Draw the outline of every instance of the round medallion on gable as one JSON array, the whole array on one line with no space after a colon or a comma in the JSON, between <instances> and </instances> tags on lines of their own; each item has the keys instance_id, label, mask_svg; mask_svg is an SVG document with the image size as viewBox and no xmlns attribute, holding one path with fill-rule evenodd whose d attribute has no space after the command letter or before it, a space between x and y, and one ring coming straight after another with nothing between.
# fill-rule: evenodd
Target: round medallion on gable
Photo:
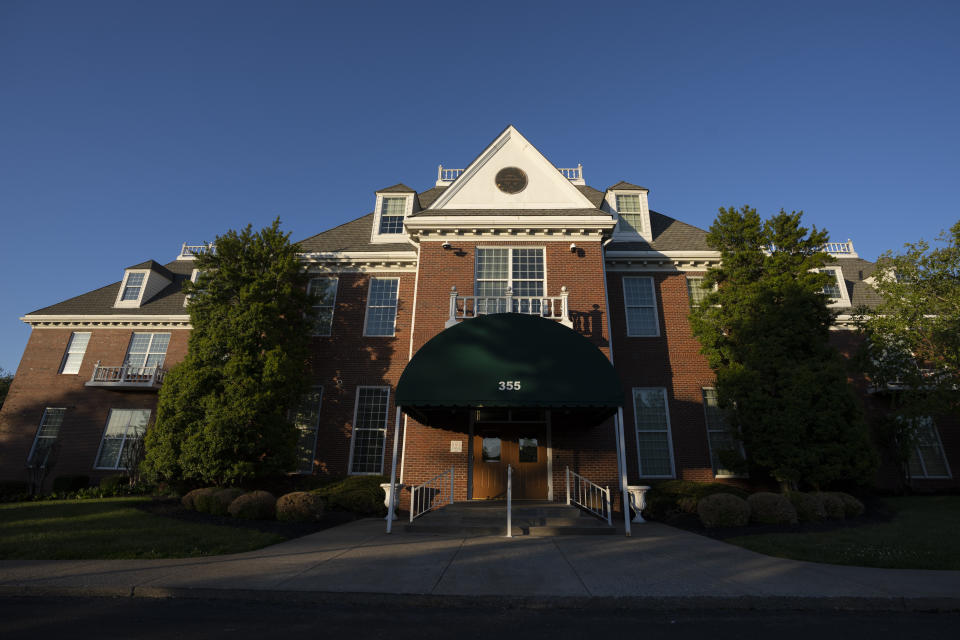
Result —
<instances>
[{"instance_id":1,"label":"round medallion on gable","mask_svg":"<svg viewBox=\"0 0 960 640\"><path fill-rule=\"evenodd\" d=\"M509 194L513 194L521 192L527 185L527 176L521 169L514 167L507 167L502 169L496 174L495 181L497 187L502 191Z\"/></svg>"}]
</instances>

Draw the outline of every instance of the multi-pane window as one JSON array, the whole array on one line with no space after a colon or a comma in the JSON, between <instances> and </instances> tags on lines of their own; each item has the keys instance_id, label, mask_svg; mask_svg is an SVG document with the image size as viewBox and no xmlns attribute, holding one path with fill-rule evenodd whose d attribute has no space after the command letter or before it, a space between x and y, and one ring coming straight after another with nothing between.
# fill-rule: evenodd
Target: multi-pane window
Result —
<instances>
[{"instance_id":1,"label":"multi-pane window","mask_svg":"<svg viewBox=\"0 0 960 640\"><path fill-rule=\"evenodd\" d=\"M653 280L651 277L624 277L623 282L624 296L627 330L627 335L638 337L659 335L659 329Z\"/></svg>"},{"instance_id":2,"label":"multi-pane window","mask_svg":"<svg viewBox=\"0 0 960 640\"><path fill-rule=\"evenodd\" d=\"M80 368L91 334L88 332L74 332L71 335L62 363L60 371L61 374L77 374Z\"/></svg>"},{"instance_id":3,"label":"multi-pane window","mask_svg":"<svg viewBox=\"0 0 960 640\"><path fill-rule=\"evenodd\" d=\"M133 333L124 364L135 368L139 367L148 368L163 365L170 335L166 333Z\"/></svg>"},{"instance_id":4,"label":"multi-pane window","mask_svg":"<svg viewBox=\"0 0 960 640\"><path fill-rule=\"evenodd\" d=\"M712 467L716 477L734 477L738 474L734 471L724 468L721 462L721 452L726 456L736 455L743 460L743 445L736 439L726 423L722 412L719 406L717 392L715 388L703 388L702 390L708 441Z\"/></svg>"},{"instance_id":5,"label":"multi-pane window","mask_svg":"<svg viewBox=\"0 0 960 640\"><path fill-rule=\"evenodd\" d=\"M842 297L841 291L837 281L837 270L832 268L819 269L819 273L828 274L834 279L827 284L825 284L821 292L834 301L841 299Z\"/></svg>"},{"instance_id":6,"label":"multi-pane window","mask_svg":"<svg viewBox=\"0 0 960 640\"><path fill-rule=\"evenodd\" d=\"M372 278L370 282L367 304L366 321L364 335L369 336L393 336L395 331L399 279L393 278Z\"/></svg>"},{"instance_id":7,"label":"multi-pane window","mask_svg":"<svg viewBox=\"0 0 960 640\"><path fill-rule=\"evenodd\" d=\"M43 415L27 460L27 466L32 467L45 467L59 435L65 413L65 408L46 407Z\"/></svg>"},{"instance_id":8,"label":"multi-pane window","mask_svg":"<svg viewBox=\"0 0 960 640\"><path fill-rule=\"evenodd\" d=\"M689 276L686 278L689 302L691 308L700 306L704 298L708 292L703 286L704 277L699 277Z\"/></svg>"},{"instance_id":9,"label":"multi-pane window","mask_svg":"<svg viewBox=\"0 0 960 640\"><path fill-rule=\"evenodd\" d=\"M126 279L121 297L121 301L135 301L139 299L141 294L141 290L145 279L145 274L135 272L133 273L128 273Z\"/></svg>"},{"instance_id":10,"label":"multi-pane window","mask_svg":"<svg viewBox=\"0 0 960 640\"><path fill-rule=\"evenodd\" d=\"M338 282L338 278L312 278L308 285L308 293L316 295L313 305L315 315L313 335L324 336L330 336L332 332L332 326Z\"/></svg>"},{"instance_id":11,"label":"multi-pane window","mask_svg":"<svg viewBox=\"0 0 960 640\"><path fill-rule=\"evenodd\" d=\"M139 461L135 459L145 433L150 415L150 410L144 409L111 409L97 457L95 468L102 469L129 469Z\"/></svg>"},{"instance_id":12,"label":"multi-pane window","mask_svg":"<svg viewBox=\"0 0 960 640\"><path fill-rule=\"evenodd\" d=\"M300 403L292 413L291 420L298 429L299 433L297 448L297 463L296 472L306 474L313 472L315 456L321 404L323 392L323 387L313 387L302 397Z\"/></svg>"},{"instance_id":13,"label":"multi-pane window","mask_svg":"<svg viewBox=\"0 0 960 640\"><path fill-rule=\"evenodd\" d=\"M643 228L643 218L640 198L639 194L624 194L616 196L617 211L620 222L620 230L640 233Z\"/></svg>"},{"instance_id":14,"label":"multi-pane window","mask_svg":"<svg viewBox=\"0 0 960 640\"><path fill-rule=\"evenodd\" d=\"M515 312L539 314L542 310L541 300L532 298L543 298L545 289L545 277L544 252L542 248L487 248L477 249L475 271L475 294L478 298L476 311L480 314L508 312L506 297L509 289L515 299L509 311Z\"/></svg>"},{"instance_id":15,"label":"multi-pane window","mask_svg":"<svg viewBox=\"0 0 960 640\"><path fill-rule=\"evenodd\" d=\"M949 478L951 474L945 457L943 448L935 425L931 417L924 417L914 421L914 433L916 442L908 462L909 475L914 478Z\"/></svg>"},{"instance_id":16,"label":"multi-pane window","mask_svg":"<svg viewBox=\"0 0 960 640\"><path fill-rule=\"evenodd\" d=\"M398 234L403 232L403 222L406 205L406 198L390 197L384 197L382 201L379 232L382 234Z\"/></svg>"},{"instance_id":17,"label":"multi-pane window","mask_svg":"<svg viewBox=\"0 0 960 640\"><path fill-rule=\"evenodd\" d=\"M634 411L640 468L640 475L644 477L672 477L674 473L671 438L666 396L666 390L662 388L633 388Z\"/></svg>"},{"instance_id":18,"label":"multi-pane window","mask_svg":"<svg viewBox=\"0 0 960 640\"><path fill-rule=\"evenodd\" d=\"M351 451L350 474L382 474L384 446L387 423L390 391L388 387L358 387L351 443Z\"/></svg>"}]
</instances>

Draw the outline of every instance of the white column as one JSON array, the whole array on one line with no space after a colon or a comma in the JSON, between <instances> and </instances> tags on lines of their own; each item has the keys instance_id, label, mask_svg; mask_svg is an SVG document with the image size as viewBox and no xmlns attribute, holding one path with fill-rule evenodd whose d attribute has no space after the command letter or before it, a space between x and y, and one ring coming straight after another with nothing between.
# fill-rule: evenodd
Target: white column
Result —
<instances>
[{"instance_id":1,"label":"white column","mask_svg":"<svg viewBox=\"0 0 960 640\"><path fill-rule=\"evenodd\" d=\"M618 407L616 422L618 453L618 459L620 470L620 478L622 502L622 509L624 514L625 534L629 538L631 535L631 527L629 511L629 503L627 487L627 470L625 452L625 439L623 425L623 414L622 407Z\"/></svg>"},{"instance_id":2,"label":"white column","mask_svg":"<svg viewBox=\"0 0 960 640\"><path fill-rule=\"evenodd\" d=\"M396 409L395 431L394 433L392 459L390 479L390 490L386 533L392 533L392 525L397 498L396 493L396 469L397 465L400 424L402 413L402 408L398 405Z\"/></svg>"}]
</instances>

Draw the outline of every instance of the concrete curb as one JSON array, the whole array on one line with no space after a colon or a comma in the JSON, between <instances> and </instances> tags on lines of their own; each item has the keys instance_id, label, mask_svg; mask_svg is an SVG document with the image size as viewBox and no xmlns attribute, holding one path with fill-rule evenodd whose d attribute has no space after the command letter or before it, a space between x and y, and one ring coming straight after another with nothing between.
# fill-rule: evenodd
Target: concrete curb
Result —
<instances>
[{"instance_id":1,"label":"concrete curb","mask_svg":"<svg viewBox=\"0 0 960 640\"><path fill-rule=\"evenodd\" d=\"M847 597L761 596L717 597L702 596L550 597L534 597L474 596L317 591L297 591L148 587L70 587L23 585L0 585L0 597L83 597L163 599L167 598L300 603L321 603L363 606L508 609L635 610L665 611L678 610L726 610L876 612L960 612L960 597Z\"/></svg>"}]
</instances>

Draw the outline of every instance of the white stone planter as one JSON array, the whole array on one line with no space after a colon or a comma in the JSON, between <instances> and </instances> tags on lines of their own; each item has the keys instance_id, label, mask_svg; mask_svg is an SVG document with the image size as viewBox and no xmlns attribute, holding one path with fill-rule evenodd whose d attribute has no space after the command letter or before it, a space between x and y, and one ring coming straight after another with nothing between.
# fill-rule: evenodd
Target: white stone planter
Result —
<instances>
[{"instance_id":1,"label":"white stone planter","mask_svg":"<svg viewBox=\"0 0 960 640\"><path fill-rule=\"evenodd\" d=\"M630 507L634 510L635 516L632 521L634 523L644 523L646 522L641 513L645 506L645 495L651 486L641 485L628 485L627 488L630 498Z\"/></svg>"},{"instance_id":2,"label":"white stone planter","mask_svg":"<svg viewBox=\"0 0 960 640\"><path fill-rule=\"evenodd\" d=\"M385 495L384 504L388 511L388 515L384 517L386 520L389 516L390 498L390 483L383 483L379 485L383 490ZM400 493L405 486L396 482L396 495L394 501L393 521L398 519L397 513Z\"/></svg>"}]
</instances>

